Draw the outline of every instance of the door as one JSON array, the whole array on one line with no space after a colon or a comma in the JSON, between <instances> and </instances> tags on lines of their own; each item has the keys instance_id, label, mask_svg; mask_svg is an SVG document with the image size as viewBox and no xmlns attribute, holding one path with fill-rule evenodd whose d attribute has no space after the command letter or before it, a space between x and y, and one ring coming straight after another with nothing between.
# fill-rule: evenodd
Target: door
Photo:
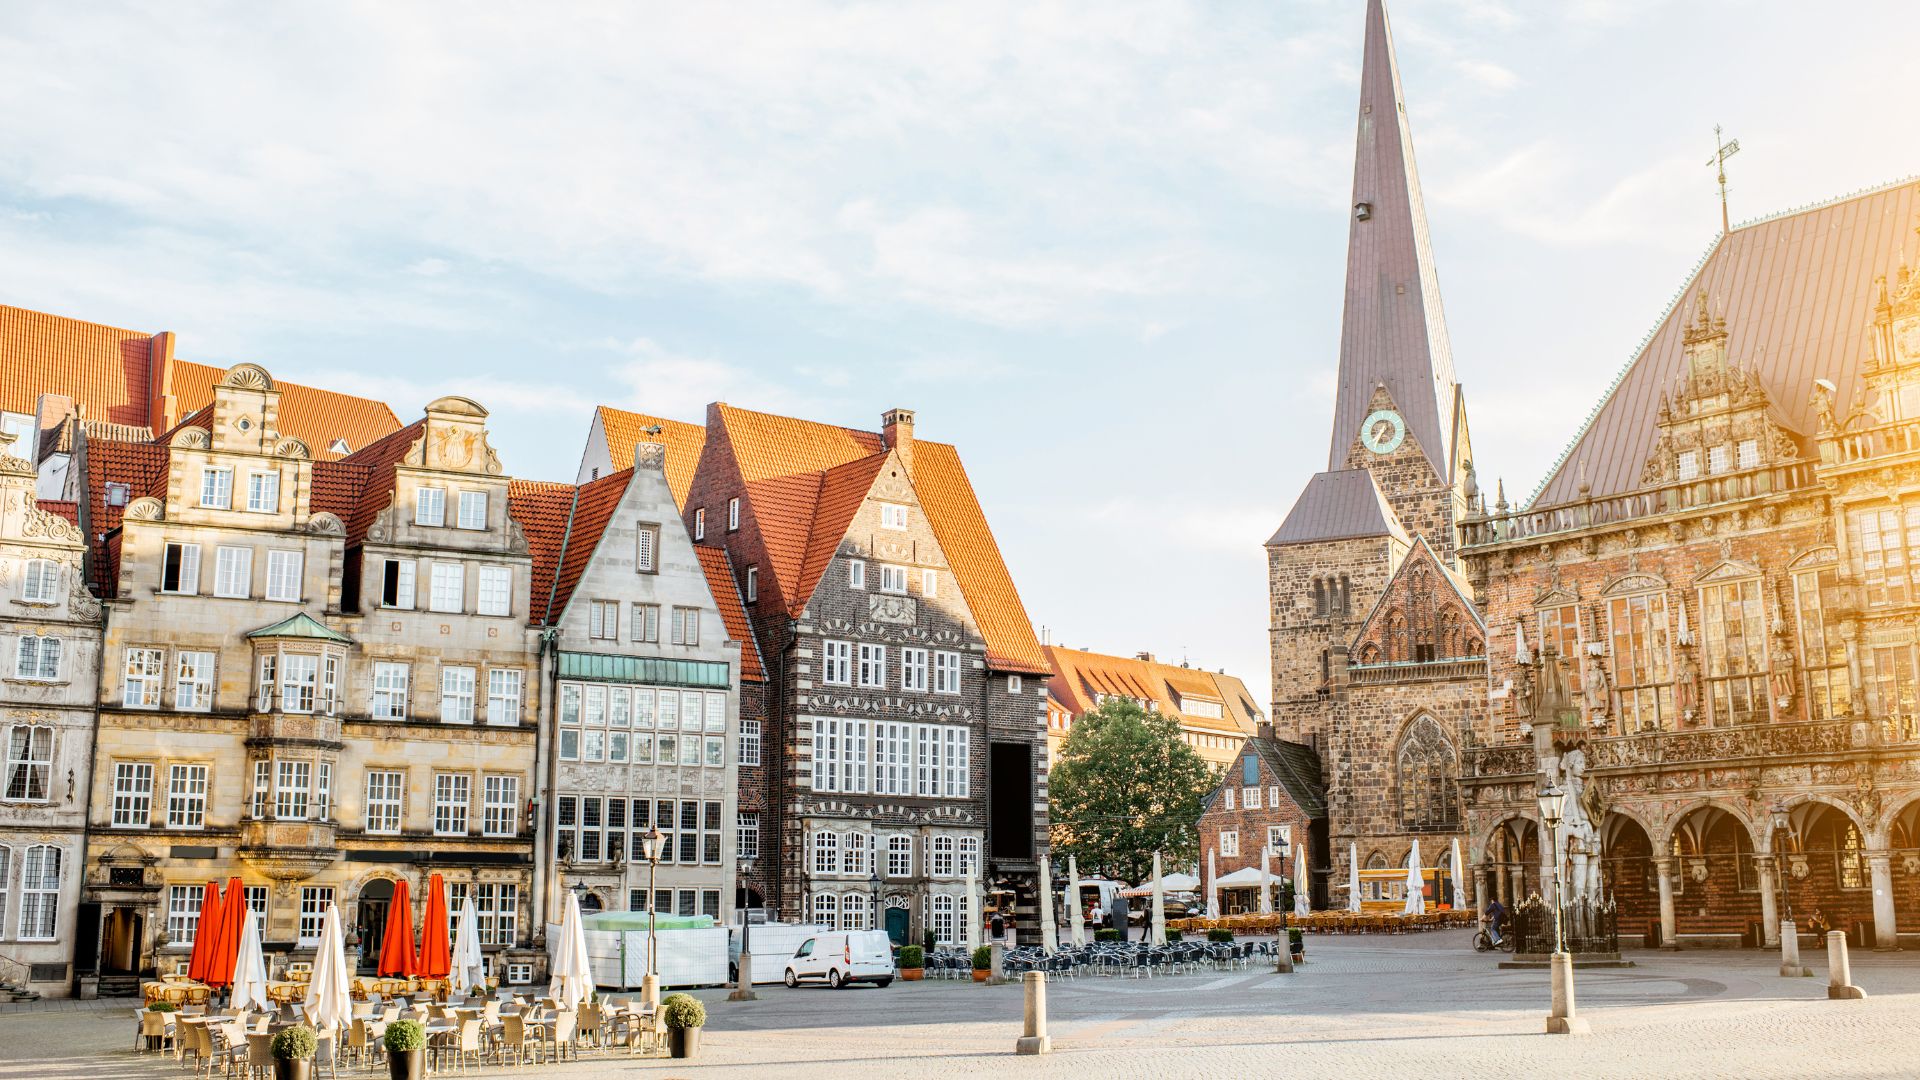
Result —
<instances>
[{"instance_id":1,"label":"door","mask_svg":"<svg viewBox=\"0 0 1920 1080\"><path fill-rule=\"evenodd\" d=\"M806 978L817 972L815 956L817 938L804 940L788 964L797 978Z\"/></svg>"},{"instance_id":2,"label":"door","mask_svg":"<svg viewBox=\"0 0 1920 1080\"><path fill-rule=\"evenodd\" d=\"M97 975L101 953L100 936L102 913L100 904L93 902L83 902L78 905L73 962L76 976Z\"/></svg>"},{"instance_id":3,"label":"door","mask_svg":"<svg viewBox=\"0 0 1920 1080\"><path fill-rule=\"evenodd\" d=\"M138 974L139 948L143 919L133 908L117 907L107 916L101 952L102 975L131 975Z\"/></svg>"},{"instance_id":4,"label":"door","mask_svg":"<svg viewBox=\"0 0 1920 1080\"><path fill-rule=\"evenodd\" d=\"M371 974L376 971L384 938L385 925L393 893L393 883L385 879L376 879L368 882L362 890L357 904L356 921L361 940L361 949L358 970L359 974Z\"/></svg>"},{"instance_id":5,"label":"door","mask_svg":"<svg viewBox=\"0 0 1920 1080\"><path fill-rule=\"evenodd\" d=\"M910 922L910 912L903 908L887 908L885 914L885 928L890 941L897 946L909 944Z\"/></svg>"}]
</instances>

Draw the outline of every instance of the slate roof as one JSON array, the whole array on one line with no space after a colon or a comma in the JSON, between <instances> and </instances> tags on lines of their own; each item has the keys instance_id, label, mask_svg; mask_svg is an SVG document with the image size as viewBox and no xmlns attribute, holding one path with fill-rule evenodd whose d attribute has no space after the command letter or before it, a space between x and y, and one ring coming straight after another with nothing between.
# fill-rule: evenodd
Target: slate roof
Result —
<instances>
[{"instance_id":1,"label":"slate roof","mask_svg":"<svg viewBox=\"0 0 1920 1080\"><path fill-rule=\"evenodd\" d=\"M1267 542L1268 546L1308 543L1389 535L1405 544L1411 542L1408 535L1384 497L1371 471L1364 469L1345 469L1318 473L1311 478L1278 530Z\"/></svg>"},{"instance_id":2,"label":"slate roof","mask_svg":"<svg viewBox=\"0 0 1920 1080\"><path fill-rule=\"evenodd\" d=\"M1659 399L1684 370L1683 333L1699 293L1705 292L1713 315L1725 318L1730 360L1756 370L1772 398L1779 422L1804 437L1818 428L1810 398L1815 378L1836 383L1835 413L1845 417L1853 408L1863 385L1864 359L1870 355L1867 332L1877 298L1876 280L1920 250L1914 227L1920 208L1920 182L1909 180L1739 226L1717 240L1529 502L1535 508L1577 500L1583 475L1595 498L1633 491L1656 439Z\"/></svg>"},{"instance_id":3,"label":"slate roof","mask_svg":"<svg viewBox=\"0 0 1920 1080\"><path fill-rule=\"evenodd\" d=\"M705 426L604 406L597 407L596 415L607 443L613 471L630 469L634 463L634 445L640 442L658 442L666 447L666 477L677 506L684 507L705 441ZM649 427L660 427L659 434L647 433Z\"/></svg>"},{"instance_id":4,"label":"slate roof","mask_svg":"<svg viewBox=\"0 0 1920 1080\"><path fill-rule=\"evenodd\" d=\"M1299 743L1256 735L1247 739L1246 747L1253 750L1276 775L1292 800L1311 818L1327 817L1326 791L1318 755L1310 746Z\"/></svg>"}]
</instances>

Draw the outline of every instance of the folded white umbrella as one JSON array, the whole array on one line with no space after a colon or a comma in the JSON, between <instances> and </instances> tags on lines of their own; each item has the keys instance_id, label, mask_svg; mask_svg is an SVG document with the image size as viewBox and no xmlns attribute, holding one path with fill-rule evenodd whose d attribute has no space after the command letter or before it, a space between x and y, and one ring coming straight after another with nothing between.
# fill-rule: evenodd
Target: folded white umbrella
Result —
<instances>
[{"instance_id":1,"label":"folded white umbrella","mask_svg":"<svg viewBox=\"0 0 1920 1080\"><path fill-rule=\"evenodd\" d=\"M1360 912L1362 909L1359 868L1357 858L1357 844L1350 843L1350 868L1348 906L1350 912Z\"/></svg>"},{"instance_id":2,"label":"folded white umbrella","mask_svg":"<svg viewBox=\"0 0 1920 1080\"><path fill-rule=\"evenodd\" d=\"M256 914L249 909L243 921L243 929L237 955L231 992L231 1008L252 1011L265 1011L269 1009L266 968Z\"/></svg>"},{"instance_id":3,"label":"folded white umbrella","mask_svg":"<svg viewBox=\"0 0 1920 1080\"><path fill-rule=\"evenodd\" d=\"M550 979L550 995L562 1010L571 1010L587 999L594 990L594 983L577 894L569 889Z\"/></svg>"},{"instance_id":4,"label":"folded white umbrella","mask_svg":"<svg viewBox=\"0 0 1920 1080\"><path fill-rule=\"evenodd\" d=\"M347 965L344 949L344 935L337 906L330 902L324 912L322 932L305 998L309 1021L319 1031L336 1030L350 1025L352 1004L350 993L351 973Z\"/></svg>"},{"instance_id":5,"label":"folded white umbrella","mask_svg":"<svg viewBox=\"0 0 1920 1080\"><path fill-rule=\"evenodd\" d=\"M1039 856L1040 908L1042 944L1046 952L1051 953L1058 950L1058 940L1053 900L1050 856L1043 854Z\"/></svg>"},{"instance_id":6,"label":"folded white umbrella","mask_svg":"<svg viewBox=\"0 0 1920 1080\"><path fill-rule=\"evenodd\" d=\"M1406 883L1407 896L1403 913L1410 915L1419 915L1424 913L1424 888L1419 843L1416 838L1413 843L1409 858Z\"/></svg>"},{"instance_id":7,"label":"folded white umbrella","mask_svg":"<svg viewBox=\"0 0 1920 1080\"><path fill-rule=\"evenodd\" d=\"M460 912L451 959L450 978L453 986L463 993L484 982L484 967L477 929L477 913L473 899L470 895L465 898Z\"/></svg>"},{"instance_id":8,"label":"folded white umbrella","mask_svg":"<svg viewBox=\"0 0 1920 1080\"><path fill-rule=\"evenodd\" d=\"M1452 843L1452 905L1455 910L1465 910L1467 906L1465 901L1463 867L1459 841L1456 837Z\"/></svg>"},{"instance_id":9,"label":"folded white umbrella","mask_svg":"<svg viewBox=\"0 0 1920 1080\"><path fill-rule=\"evenodd\" d=\"M963 939L966 952L970 955L978 948L982 918L981 909L977 896L973 866L969 862L964 876L965 898L963 907L964 931Z\"/></svg>"},{"instance_id":10,"label":"folded white umbrella","mask_svg":"<svg viewBox=\"0 0 1920 1080\"><path fill-rule=\"evenodd\" d=\"M1296 865L1294 881L1295 899L1294 915L1304 918L1310 914L1309 886L1304 845L1296 845Z\"/></svg>"},{"instance_id":11,"label":"folded white umbrella","mask_svg":"<svg viewBox=\"0 0 1920 1080\"><path fill-rule=\"evenodd\" d=\"M1081 907L1080 879L1077 868L1077 856L1069 855L1069 881L1066 905L1070 913L1070 935L1073 945L1077 947L1084 946L1086 942L1085 927L1085 914Z\"/></svg>"},{"instance_id":12,"label":"folded white umbrella","mask_svg":"<svg viewBox=\"0 0 1920 1080\"><path fill-rule=\"evenodd\" d=\"M1270 866L1271 847L1267 845L1262 845L1260 870L1262 885L1261 883L1258 909L1260 914L1264 915L1271 914L1273 910L1271 884L1272 876Z\"/></svg>"},{"instance_id":13,"label":"folded white umbrella","mask_svg":"<svg viewBox=\"0 0 1920 1080\"><path fill-rule=\"evenodd\" d=\"M1161 854L1156 850L1153 859L1153 889L1151 901L1150 941L1157 945L1166 942L1166 925L1164 900L1165 896L1161 873Z\"/></svg>"}]
</instances>

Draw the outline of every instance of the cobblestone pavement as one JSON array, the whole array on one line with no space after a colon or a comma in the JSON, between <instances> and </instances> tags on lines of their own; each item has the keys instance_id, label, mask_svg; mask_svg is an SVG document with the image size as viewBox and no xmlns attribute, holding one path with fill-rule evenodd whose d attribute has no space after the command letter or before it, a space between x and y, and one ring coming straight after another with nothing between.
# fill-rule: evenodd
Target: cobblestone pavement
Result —
<instances>
[{"instance_id":1,"label":"cobblestone pavement","mask_svg":"<svg viewBox=\"0 0 1920 1080\"><path fill-rule=\"evenodd\" d=\"M1311 1075L1458 1077L1912 1077L1920 1056L1920 955L1855 953L1854 977L1872 996L1863 1002L1826 1000L1823 953L1808 953L1816 978L1781 979L1775 957L1755 952L1633 953L1637 968L1578 972L1579 1006L1594 1028L1590 1037L1542 1035L1548 995L1544 971L1499 971L1493 958L1471 954L1464 932L1395 938L1311 938L1309 963L1290 976L1253 969L1148 979L1083 978L1050 984L1050 1015L1055 1054L1041 1059L1012 1056L1022 1011L1021 988L938 981L846 990L761 988L757 1003L727 1003L724 990L702 991L710 1016L703 1055L696 1063L632 1059L616 1053L529 1073L587 1079L641 1074L747 1076L773 1069L796 1076L1095 1075L1121 1077L1190 1077L1305 1070ZM111 1005L0 1014L0 1078L79 1078L184 1076L170 1059L132 1053L128 1005ZM467 1075L508 1076L513 1070L485 1069Z\"/></svg>"}]
</instances>

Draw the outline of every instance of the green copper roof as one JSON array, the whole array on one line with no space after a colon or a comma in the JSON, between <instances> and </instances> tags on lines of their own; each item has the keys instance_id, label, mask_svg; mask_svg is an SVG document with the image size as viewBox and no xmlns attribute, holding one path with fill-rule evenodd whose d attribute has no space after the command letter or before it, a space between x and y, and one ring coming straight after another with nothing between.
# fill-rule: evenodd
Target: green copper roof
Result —
<instances>
[{"instance_id":1,"label":"green copper roof","mask_svg":"<svg viewBox=\"0 0 1920 1080\"><path fill-rule=\"evenodd\" d=\"M351 645L351 639L317 621L302 610L279 622L250 632L246 635L249 639L262 638L300 638L325 640Z\"/></svg>"}]
</instances>

